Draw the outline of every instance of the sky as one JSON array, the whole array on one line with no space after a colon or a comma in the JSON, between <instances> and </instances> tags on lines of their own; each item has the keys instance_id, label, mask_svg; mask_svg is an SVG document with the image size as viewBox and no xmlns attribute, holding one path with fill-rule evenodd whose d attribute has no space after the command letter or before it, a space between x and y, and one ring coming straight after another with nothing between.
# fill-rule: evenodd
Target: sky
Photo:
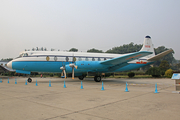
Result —
<instances>
[{"instance_id":1,"label":"sky","mask_svg":"<svg viewBox=\"0 0 180 120\"><path fill-rule=\"evenodd\" d=\"M0 58L14 58L20 55L18 54L26 49L46 47L49 51L51 48L62 51L76 48L81 52L85 52L88 50L93 48L106 51L112 48L133 42L135 44L142 44L146 35L150 35L155 48L162 46L173 49L175 53L174 54L175 59L180 60L180 39L179 41L180 33L180 0L0 0Z\"/></svg>"}]
</instances>

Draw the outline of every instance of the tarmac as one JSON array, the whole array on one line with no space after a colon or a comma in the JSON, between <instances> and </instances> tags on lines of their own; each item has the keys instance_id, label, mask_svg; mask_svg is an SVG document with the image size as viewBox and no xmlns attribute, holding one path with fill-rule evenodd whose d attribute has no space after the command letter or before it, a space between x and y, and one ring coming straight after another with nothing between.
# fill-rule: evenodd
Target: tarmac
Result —
<instances>
[{"instance_id":1,"label":"tarmac","mask_svg":"<svg viewBox=\"0 0 180 120\"><path fill-rule=\"evenodd\" d=\"M73 80L70 78L64 79L62 78L33 78L33 82L25 84L27 78L19 77L14 78L14 77L9 78L9 84L8 81L8 77L0 77L2 79L2 83L0 83L0 120L118 120L120 119L127 120L180 120L180 95L175 90L175 85L174 80L168 79L148 79L140 78L142 79L107 78L103 79L103 84L104 90L102 90L102 82L94 82L93 78L86 78L82 81L82 85L80 80L76 78ZM157 82L157 89L159 93L155 93L155 85ZM125 92L126 84L129 92ZM51 80L51 87L49 87L49 80ZM64 80L65 80L66 88L64 88ZM17 84L15 84L15 79L17 80ZM37 81L37 87L36 84L36 79ZM83 90L81 88L83 85Z\"/></svg>"}]
</instances>

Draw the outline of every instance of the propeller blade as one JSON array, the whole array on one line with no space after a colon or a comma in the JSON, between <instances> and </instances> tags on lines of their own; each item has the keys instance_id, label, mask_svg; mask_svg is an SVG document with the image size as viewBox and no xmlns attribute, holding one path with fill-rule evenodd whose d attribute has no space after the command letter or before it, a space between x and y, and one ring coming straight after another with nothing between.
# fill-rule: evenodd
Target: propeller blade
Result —
<instances>
[{"instance_id":1,"label":"propeller blade","mask_svg":"<svg viewBox=\"0 0 180 120\"><path fill-rule=\"evenodd\" d=\"M61 76L63 76L63 70L61 73Z\"/></svg>"},{"instance_id":2,"label":"propeller blade","mask_svg":"<svg viewBox=\"0 0 180 120\"><path fill-rule=\"evenodd\" d=\"M74 67L77 69L78 66L75 65Z\"/></svg>"},{"instance_id":3,"label":"propeller blade","mask_svg":"<svg viewBox=\"0 0 180 120\"><path fill-rule=\"evenodd\" d=\"M74 67L72 67L72 79L74 79Z\"/></svg>"},{"instance_id":4,"label":"propeller blade","mask_svg":"<svg viewBox=\"0 0 180 120\"><path fill-rule=\"evenodd\" d=\"M72 79L74 79L74 68L78 69L76 68L79 67L74 64L69 64L70 67L72 67Z\"/></svg>"},{"instance_id":5,"label":"propeller blade","mask_svg":"<svg viewBox=\"0 0 180 120\"><path fill-rule=\"evenodd\" d=\"M62 70L61 76L63 76L63 72L64 74L64 78L66 78L65 66L64 68L64 66L59 68Z\"/></svg>"},{"instance_id":6,"label":"propeller blade","mask_svg":"<svg viewBox=\"0 0 180 120\"><path fill-rule=\"evenodd\" d=\"M63 72L64 70L64 75L66 79L66 73L64 69Z\"/></svg>"}]
</instances>

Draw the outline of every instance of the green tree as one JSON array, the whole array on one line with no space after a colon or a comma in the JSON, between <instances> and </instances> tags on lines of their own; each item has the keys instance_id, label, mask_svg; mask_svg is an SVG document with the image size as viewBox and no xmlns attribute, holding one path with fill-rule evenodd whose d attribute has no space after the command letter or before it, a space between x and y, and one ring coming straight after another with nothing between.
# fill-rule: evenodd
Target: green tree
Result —
<instances>
[{"instance_id":1,"label":"green tree","mask_svg":"<svg viewBox=\"0 0 180 120\"><path fill-rule=\"evenodd\" d=\"M180 63L178 63L175 65L177 68L177 70L180 70Z\"/></svg>"},{"instance_id":2,"label":"green tree","mask_svg":"<svg viewBox=\"0 0 180 120\"><path fill-rule=\"evenodd\" d=\"M168 62L169 61L163 60L162 60L159 66L160 70L161 68L162 74L163 75L164 75L166 70L170 68L171 67Z\"/></svg>"},{"instance_id":3,"label":"green tree","mask_svg":"<svg viewBox=\"0 0 180 120\"><path fill-rule=\"evenodd\" d=\"M162 60L159 66L160 68L166 71L166 70L170 68L170 66L168 62L169 61L163 60Z\"/></svg>"},{"instance_id":4,"label":"green tree","mask_svg":"<svg viewBox=\"0 0 180 120\"><path fill-rule=\"evenodd\" d=\"M3 59L2 57L1 61L9 61L13 60L13 58L9 58Z\"/></svg>"},{"instance_id":5,"label":"green tree","mask_svg":"<svg viewBox=\"0 0 180 120\"><path fill-rule=\"evenodd\" d=\"M151 75L153 76L151 77L160 77L162 74L162 72L160 68L158 67L152 67L146 71L146 74Z\"/></svg>"},{"instance_id":6,"label":"green tree","mask_svg":"<svg viewBox=\"0 0 180 120\"><path fill-rule=\"evenodd\" d=\"M103 53L103 51L102 50L98 50L98 49L93 48L91 49L86 51L88 52L99 53Z\"/></svg>"},{"instance_id":7,"label":"green tree","mask_svg":"<svg viewBox=\"0 0 180 120\"><path fill-rule=\"evenodd\" d=\"M173 70L172 69L168 69L165 73L165 75L166 77L171 78L173 74Z\"/></svg>"},{"instance_id":8,"label":"green tree","mask_svg":"<svg viewBox=\"0 0 180 120\"><path fill-rule=\"evenodd\" d=\"M142 47L142 44L139 45L135 44L135 46L133 42L129 43L131 44L124 44L123 46L115 47L106 51L106 53L110 53L123 54L128 53L135 52L139 51Z\"/></svg>"},{"instance_id":9,"label":"green tree","mask_svg":"<svg viewBox=\"0 0 180 120\"><path fill-rule=\"evenodd\" d=\"M78 49L74 48L72 48L68 51L71 52L71 51L74 52L78 52Z\"/></svg>"},{"instance_id":10,"label":"green tree","mask_svg":"<svg viewBox=\"0 0 180 120\"><path fill-rule=\"evenodd\" d=\"M133 72L129 72L128 75L130 78L131 78L135 76L135 73Z\"/></svg>"}]
</instances>

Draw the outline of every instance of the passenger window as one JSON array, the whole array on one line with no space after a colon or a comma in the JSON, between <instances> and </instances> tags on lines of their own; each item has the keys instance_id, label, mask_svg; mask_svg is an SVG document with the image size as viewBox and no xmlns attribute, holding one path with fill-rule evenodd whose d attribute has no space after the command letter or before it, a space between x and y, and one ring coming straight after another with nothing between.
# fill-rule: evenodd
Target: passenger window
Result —
<instances>
[{"instance_id":1,"label":"passenger window","mask_svg":"<svg viewBox=\"0 0 180 120\"><path fill-rule=\"evenodd\" d=\"M87 57L86 58L86 59L84 60L89 61Z\"/></svg>"},{"instance_id":2,"label":"passenger window","mask_svg":"<svg viewBox=\"0 0 180 120\"><path fill-rule=\"evenodd\" d=\"M92 61L95 61L95 58L93 56Z\"/></svg>"},{"instance_id":3,"label":"passenger window","mask_svg":"<svg viewBox=\"0 0 180 120\"><path fill-rule=\"evenodd\" d=\"M54 60L57 61L57 57L55 55Z\"/></svg>"},{"instance_id":4,"label":"passenger window","mask_svg":"<svg viewBox=\"0 0 180 120\"><path fill-rule=\"evenodd\" d=\"M77 61L76 60L76 57L73 57L73 62Z\"/></svg>"},{"instance_id":5,"label":"passenger window","mask_svg":"<svg viewBox=\"0 0 180 120\"><path fill-rule=\"evenodd\" d=\"M106 58L103 59L106 60Z\"/></svg>"},{"instance_id":6,"label":"passenger window","mask_svg":"<svg viewBox=\"0 0 180 120\"><path fill-rule=\"evenodd\" d=\"M80 58L79 56L78 61L82 61L81 56Z\"/></svg>"},{"instance_id":7,"label":"passenger window","mask_svg":"<svg viewBox=\"0 0 180 120\"><path fill-rule=\"evenodd\" d=\"M70 61L69 60L68 56L67 58L66 56L66 62Z\"/></svg>"},{"instance_id":8,"label":"passenger window","mask_svg":"<svg viewBox=\"0 0 180 120\"><path fill-rule=\"evenodd\" d=\"M101 61L100 57L99 59L98 57L98 61Z\"/></svg>"},{"instance_id":9,"label":"passenger window","mask_svg":"<svg viewBox=\"0 0 180 120\"><path fill-rule=\"evenodd\" d=\"M48 57L47 55L46 60L49 61L50 59L49 55Z\"/></svg>"}]
</instances>

